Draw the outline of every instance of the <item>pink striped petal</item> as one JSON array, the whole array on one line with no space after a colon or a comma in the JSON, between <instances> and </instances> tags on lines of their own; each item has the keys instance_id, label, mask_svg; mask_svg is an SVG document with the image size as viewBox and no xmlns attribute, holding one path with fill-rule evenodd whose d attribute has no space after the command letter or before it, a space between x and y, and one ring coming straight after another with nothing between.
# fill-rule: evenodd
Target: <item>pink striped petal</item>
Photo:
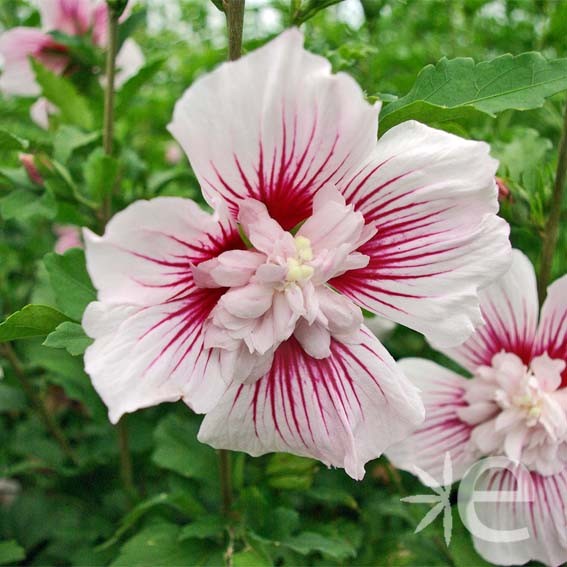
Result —
<instances>
[{"instance_id":1,"label":"pink striped petal","mask_svg":"<svg viewBox=\"0 0 567 567\"><path fill-rule=\"evenodd\" d=\"M558 567L567 563L567 469L555 475L544 476L520 468L514 471L503 469L493 469L482 475L475 485L476 491L505 491L516 494L511 501L506 501L504 495L500 497L495 494L497 501L493 503L483 503L475 498L474 510L481 523L490 529L502 531L513 530L527 530L526 538L516 542L505 542L502 537L494 542L474 536L474 546L482 557L496 565L521 565L531 561L538 561L551 567Z\"/></svg>"},{"instance_id":2,"label":"pink striped petal","mask_svg":"<svg viewBox=\"0 0 567 567\"><path fill-rule=\"evenodd\" d=\"M200 413L208 411L216 404L226 388L220 369L220 362L217 356L204 348L202 327L216 300L209 290L198 290L189 300L179 301L149 307L95 302L90 304L85 312L82 323L87 335L96 340L85 352L85 369L91 378L93 385L109 409L109 419L115 424L124 413L166 402L171 402L183 399L191 408Z\"/></svg>"},{"instance_id":3,"label":"pink striped petal","mask_svg":"<svg viewBox=\"0 0 567 567\"><path fill-rule=\"evenodd\" d=\"M542 308L541 315L534 348L534 357L546 352L551 358L567 361L567 274L554 282L547 290L547 296ZM562 387L567 387L567 368L562 371Z\"/></svg>"},{"instance_id":4,"label":"pink striped petal","mask_svg":"<svg viewBox=\"0 0 567 567\"><path fill-rule=\"evenodd\" d=\"M138 201L114 216L108 224L104 236L98 236L88 230L84 231L88 269L101 301L149 306L185 297L195 289L191 266L215 257L224 251L244 246L234 225L228 221L220 222L200 209L197 204L187 199L172 197L164 197L146 201Z\"/></svg>"},{"instance_id":5,"label":"pink striped petal","mask_svg":"<svg viewBox=\"0 0 567 567\"><path fill-rule=\"evenodd\" d=\"M513 249L512 264L508 272L496 282L480 292L481 311L485 322L463 345L450 349L444 349L445 353L473 373L478 366L491 366L494 355L502 351L513 353L520 357L525 364L529 364L532 358L532 351L535 338L539 307L534 269L529 259L520 251ZM563 314L565 316L567 304L563 301Z\"/></svg>"},{"instance_id":6,"label":"pink striped petal","mask_svg":"<svg viewBox=\"0 0 567 567\"><path fill-rule=\"evenodd\" d=\"M282 344L275 353L273 364L268 373L254 384L231 386L217 407L206 415L199 433L199 439L215 447L243 451L255 456L274 451L281 451L316 458L329 465L345 468L347 473L355 479L364 477L364 463L381 455L386 447L406 437L423 420L423 408L417 391L404 377L389 354L367 329L360 330L360 344L348 347L335 341L331 342L331 354L327 359L317 360L307 355L294 338Z\"/></svg>"},{"instance_id":7,"label":"pink striped petal","mask_svg":"<svg viewBox=\"0 0 567 567\"><path fill-rule=\"evenodd\" d=\"M203 326L225 289L197 288L193 278L192 266L242 244L234 225L228 222L220 222L189 200L165 197L147 201L138 201L112 218L102 238L85 229L87 267L101 302L92 303L85 313L83 323L85 330L96 341L87 350L85 357L87 371L95 387L109 408L111 421L117 421L123 413L162 402L182 399L197 412L209 411L225 389L218 354L205 349ZM105 325L104 320L112 316L117 309L121 316L113 325Z\"/></svg>"},{"instance_id":8,"label":"pink striped petal","mask_svg":"<svg viewBox=\"0 0 567 567\"><path fill-rule=\"evenodd\" d=\"M371 258L367 267L350 271L333 281L332 285L352 298L366 309L426 334L436 344L450 346L462 343L482 321L477 291L491 282L508 268L510 257L507 223L496 216L498 205L494 174L498 163L488 155L488 146L483 143L469 141L415 122L406 122L388 131L379 141L373 154L364 166L338 184L347 201L363 214L367 223L376 225L378 233L358 250Z\"/></svg>"},{"instance_id":9,"label":"pink striped petal","mask_svg":"<svg viewBox=\"0 0 567 567\"><path fill-rule=\"evenodd\" d=\"M424 484L431 484L432 478L441 486L444 480L443 474L446 455L449 454L453 470L453 481L458 481L474 462L476 457L469 447L469 443L472 427L460 419L459 412L468 405L463 399L466 389L467 380L451 371L429 360L415 358L401 359L398 364L413 384L420 388L426 414L425 422L413 435L404 441L393 446L386 451L386 455L396 467L417 474ZM421 471L425 472L428 476L422 475Z\"/></svg>"},{"instance_id":10,"label":"pink striped petal","mask_svg":"<svg viewBox=\"0 0 567 567\"><path fill-rule=\"evenodd\" d=\"M177 104L169 129L188 155L209 203L219 194L227 201L234 216L242 199L249 197L265 203L271 216L287 231L310 216L313 195L327 183L337 181L369 155L376 143L378 108L365 103L362 91L352 78L343 74L332 75L329 61L303 50L303 35L296 29L290 29L271 42L237 61L224 64L192 85Z\"/></svg>"}]
</instances>

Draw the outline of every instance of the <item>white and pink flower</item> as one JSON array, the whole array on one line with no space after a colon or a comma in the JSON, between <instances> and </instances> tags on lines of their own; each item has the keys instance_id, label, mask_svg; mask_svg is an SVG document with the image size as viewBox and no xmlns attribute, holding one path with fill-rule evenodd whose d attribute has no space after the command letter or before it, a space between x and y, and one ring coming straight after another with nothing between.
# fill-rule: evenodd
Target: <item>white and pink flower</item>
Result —
<instances>
[{"instance_id":1,"label":"white and pink flower","mask_svg":"<svg viewBox=\"0 0 567 567\"><path fill-rule=\"evenodd\" d=\"M72 225L54 225L53 230L57 238L54 249L56 253L63 254L68 250L74 248L83 248L83 244L81 238L81 232L79 227Z\"/></svg>"},{"instance_id":2,"label":"white and pink flower","mask_svg":"<svg viewBox=\"0 0 567 567\"><path fill-rule=\"evenodd\" d=\"M378 339L364 326L361 307L420 331L446 346L462 343L482 321L477 292L508 268L510 253L507 224L497 217L496 162L488 155L488 147L411 121L392 129L377 142L378 107L367 104L358 85L346 74L332 75L329 62L304 50L302 34L293 28L262 48L199 79L178 102L169 128L188 155L213 214L206 213L190 200L164 197L135 203L112 218L102 237L85 230L87 265L100 299L88 307L82 324L95 342L86 352L86 368L116 423L122 414L162 402L183 399L195 412L206 413L198 438L216 447L246 451L254 456L277 450L310 456L344 469L355 478L363 478L364 464L413 431L423 419L423 407L416 388L410 384Z\"/></svg>"},{"instance_id":3,"label":"white and pink flower","mask_svg":"<svg viewBox=\"0 0 567 567\"><path fill-rule=\"evenodd\" d=\"M62 75L71 71L72 61L67 47L54 39L50 32L56 31L73 36L88 36L94 45L101 48L106 47L108 10L105 0L39 0L42 29L27 27L17 27L9 30L0 35L0 55L4 60L4 67L0 76L0 91L7 94L23 96L36 96L41 94L29 59L33 58L58 75ZM125 41L117 57L117 71L116 80L118 87L136 73L145 62L139 46L131 39ZM53 106L42 99L41 103L32 109L32 118L42 127L46 127L48 115L53 113Z\"/></svg>"},{"instance_id":4,"label":"white and pink flower","mask_svg":"<svg viewBox=\"0 0 567 567\"><path fill-rule=\"evenodd\" d=\"M476 461L486 456L504 456L528 469L514 477L514 470L494 469L481 479L477 488L515 490L518 494L517 500L475 505L493 529L507 530L528 527L530 539L513 543L488 542L477 538L475 544L480 554L493 563L505 565L522 564L533 559L555 567L567 561L567 275L551 285L538 322L538 302L535 274L530 262L520 251L514 251L512 267L502 279L481 292L481 306L486 323L461 347L442 350L472 374L472 379L467 379L430 361L419 359L406 359L399 362L409 379L423 390L427 421L412 437L387 452L396 467L412 471L417 467L435 479L440 479L446 454L450 454L454 467L455 480L459 480ZM532 502L520 502L527 495ZM422 481L428 484L428 479L422 474Z\"/></svg>"}]
</instances>

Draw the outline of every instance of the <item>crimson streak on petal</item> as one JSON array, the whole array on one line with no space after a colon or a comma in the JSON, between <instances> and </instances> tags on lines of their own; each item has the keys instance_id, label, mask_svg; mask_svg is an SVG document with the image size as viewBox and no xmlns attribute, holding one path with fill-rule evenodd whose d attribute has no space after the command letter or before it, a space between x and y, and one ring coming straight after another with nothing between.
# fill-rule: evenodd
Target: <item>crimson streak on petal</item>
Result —
<instances>
[{"instance_id":1,"label":"crimson streak on petal","mask_svg":"<svg viewBox=\"0 0 567 567\"><path fill-rule=\"evenodd\" d=\"M422 419L421 402L416 390L411 387L388 353L367 329L363 328L360 332L360 344L347 346L333 340L329 358L315 359L305 353L294 337L282 344L275 353L273 365L266 375L252 385L232 385L217 407L207 414L201 428L199 439L216 447L243 450L255 456L278 450L316 458L329 465L344 467L351 476L360 480L364 474L364 464L369 460L378 457L387 446L405 437Z\"/></svg>"}]
</instances>

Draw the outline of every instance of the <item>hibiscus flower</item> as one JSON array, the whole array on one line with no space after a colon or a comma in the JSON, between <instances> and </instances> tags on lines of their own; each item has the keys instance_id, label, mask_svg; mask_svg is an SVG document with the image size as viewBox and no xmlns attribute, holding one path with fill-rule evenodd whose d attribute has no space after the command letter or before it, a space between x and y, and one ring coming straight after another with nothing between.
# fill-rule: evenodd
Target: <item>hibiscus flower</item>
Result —
<instances>
[{"instance_id":1,"label":"hibiscus flower","mask_svg":"<svg viewBox=\"0 0 567 567\"><path fill-rule=\"evenodd\" d=\"M495 494L496 503L475 503L478 516L490 529L502 531L528 529L529 537L514 542L500 541L491 542L475 537L475 545L479 553L492 563L504 565L522 564L534 559L555 567L567 561L567 275L551 285L538 322L538 301L535 273L530 261L519 251L514 251L512 267L504 277L481 292L481 306L486 324L460 347L443 351L472 374L472 379L467 379L431 361L419 359L405 359L399 363L409 378L424 391L426 422L412 437L386 452L397 467L411 471L416 467L427 473L420 479L427 484L441 478L444 460L448 453L453 464L455 481L461 479L474 463L486 456L502 456L510 459L510 468L490 469L477 483L477 489L510 491L517 495L510 500ZM514 464L523 465L517 471Z\"/></svg>"},{"instance_id":2,"label":"hibiscus flower","mask_svg":"<svg viewBox=\"0 0 567 567\"><path fill-rule=\"evenodd\" d=\"M8 94L24 96L37 96L42 91L36 81L30 58L35 59L56 74L61 75L73 72L73 62L67 46L56 40L50 32L56 31L71 36L87 36L95 47L105 48L107 41L108 8L104 0L38 0L42 25L42 29L30 27L15 27L0 35L0 55L4 60L4 67L0 79L0 91ZM117 56L117 66L116 85L120 85L138 72L144 62L143 54L135 41L127 38ZM32 118L42 127L47 128L49 115L57 110L44 99L39 99L31 109Z\"/></svg>"},{"instance_id":3,"label":"hibiscus flower","mask_svg":"<svg viewBox=\"0 0 567 567\"><path fill-rule=\"evenodd\" d=\"M170 129L188 156L214 214L205 212L188 199L166 198L137 202L112 218L102 237L85 230L87 265L100 299L88 307L82 324L95 343L86 351L86 369L116 423L122 414L165 401L184 400L195 412L206 413L198 438L216 447L245 451L253 455L279 450L314 457L329 465L344 467L353 478L363 478L365 461L378 457L386 447L406 437L423 420L423 408L416 388L410 384L381 343L363 323L362 308L426 334L442 345L460 344L482 322L477 293L507 268L510 255L507 224L497 216L496 163L489 155L489 147L411 121L392 129L377 142L378 106L368 104L356 82L345 74L332 75L329 62L304 50L302 34L293 28L258 50L199 79L177 103Z\"/></svg>"}]
</instances>

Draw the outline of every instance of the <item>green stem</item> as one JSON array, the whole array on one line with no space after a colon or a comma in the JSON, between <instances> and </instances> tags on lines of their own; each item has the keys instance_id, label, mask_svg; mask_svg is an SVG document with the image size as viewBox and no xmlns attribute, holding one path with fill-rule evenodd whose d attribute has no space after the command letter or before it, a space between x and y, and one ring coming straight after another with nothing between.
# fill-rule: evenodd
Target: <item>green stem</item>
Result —
<instances>
[{"instance_id":1,"label":"green stem","mask_svg":"<svg viewBox=\"0 0 567 567\"><path fill-rule=\"evenodd\" d=\"M245 0L223 0L223 4L226 16L227 23L228 43L228 59L232 61L238 59L241 55ZM223 511L226 517L230 516L232 508L233 495L232 482L231 456L229 450L218 450L219 461L221 492ZM232 562L227 559L228 564Z\"/></svg>"},{"instance_id":2,"label":"green stem","mask_svg":"<svg viewBox=\"0 0 567 567\"><path fill-rule=\"evenodd\" d=\"M109 5L108 8L108 40L106 56L104 104L103 133L103 146L104 152L111 157L113 150L114 122L114 94L115 72L115 65L118 37L118 12ZM102 209L102 218L104 225L108 221L111 215L112 197L112 192L110 189L105 197Z\"/></svg>"},{"instance_id":3,"label":"green stem","mask_svg":"<svg viewBox=\"0 0 567 567\"><path fill-rule=\"evenodd\" d=\"M79 460L70 445L62 430L53 416L46 407L42 399L36 391L33 385L27 376L17 355L10 343L6 343L2 345L2 352L12 367L15 375L29 399L34 406L45 426L68 459L76 465L79 465Z\"/></svg>"},{"instance_id":4,"label":"green stem","mask_svg":"<svg viewBox=\"0 0 567 567\"><path fill-rule=\"evenodd\" d=\"M243 23L244 18L245 0L223 0L227 22L228 42L228 59L232 61L240 58L242 45Z\"/></svg>"},{"instance_id":5,"label":"green stem","mask_svg":"<svg viewBox=\"0 0 567 567\"><path fill-rule=\"evenodd\" d=\"M546 225L546 229L543 238L540 268L538 282L538 291L541 303L546 295L546 289L550 281L555 250L558 241L561 215L567 177L567 103L564 110L564 118L558 154L558 160L549 214Z\"/></svg>"},{"instance_id":6,"label":"green stem","mask_svg":"<svg viewBox=\"0 0 567 567\"><path fill-rule=\"evenodd\" d=\"M129 435L126 420L126 416L123 416L118 423L116 427L120 452L120 469L121 479L124 490L128 497L132 502L136 501L138 497L137 489L134 483L133 474L133 470L129 446Z\"/></svg>"},{"instance_id":7,"label":"green stem","mask_svg":"<svg viewBox=\"0 0 567 567\"><path fill-rule=\"evenodd\" d=\"M221 490L223 513L228 517L231 513L233 496L232 483L231 456L229 450L218 450L219 461L220 477Z\"/></svg>"},{"instance_id":8,"label":"green stem","mask_svg":"<svg viewBox=\"0 0 567 567\"><path fill-rule=\"evenodd\" d=\"M103 127L103 148L106 155L111 156L113 152L114 124L114 105L116 58L118 39L118 23L119 17L124 8L125 3L109 1L107 2L108 14L108 39L106 55ZM120 476L124 491L131 501L137 500L137 493L133 479L133 470L131 456L129 448L129 438L127 425L124 416L116 426L120 456ZM112 196L113 190L109 189L102 204L101 219L104 227L112 215Z\"/></svg>"}]
</instances>

